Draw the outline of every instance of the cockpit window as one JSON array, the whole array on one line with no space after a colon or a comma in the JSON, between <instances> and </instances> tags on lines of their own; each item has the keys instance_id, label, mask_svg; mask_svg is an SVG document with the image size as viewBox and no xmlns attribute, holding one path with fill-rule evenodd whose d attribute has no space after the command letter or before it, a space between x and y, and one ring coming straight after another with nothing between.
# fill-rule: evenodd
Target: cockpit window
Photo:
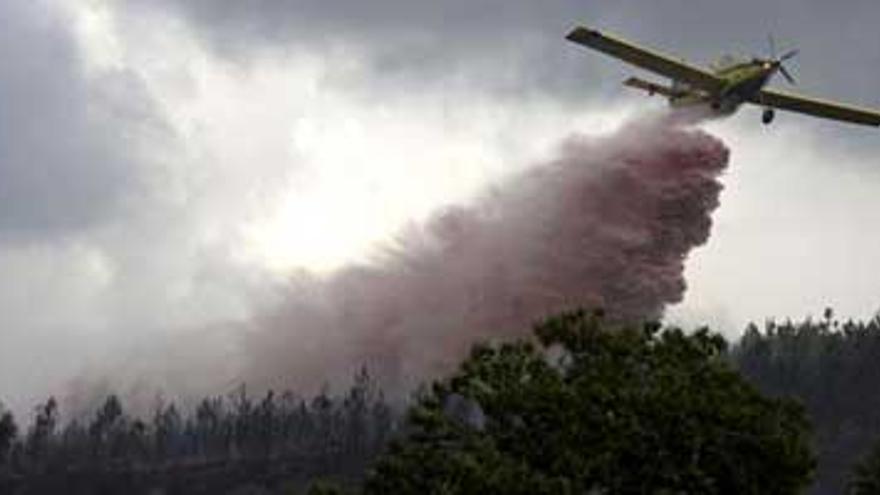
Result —
<instances>
[{"instance_id":1,"label":"cockpit window","mask_svg":"<svg viewBox=\"0 0 880 495\"><path fill-rule=\"evenodd\" d=\"M727 54L711 64L711 68L715 70L723 70L728 69L747 62L745 59L731 55Z\"/></svg>"}]
</instances>

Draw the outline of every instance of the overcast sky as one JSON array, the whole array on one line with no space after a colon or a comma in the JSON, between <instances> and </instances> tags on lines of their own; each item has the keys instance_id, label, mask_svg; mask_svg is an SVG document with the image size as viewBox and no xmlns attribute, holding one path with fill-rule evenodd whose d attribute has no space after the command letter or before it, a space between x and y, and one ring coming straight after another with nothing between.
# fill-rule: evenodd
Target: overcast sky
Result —
<instances>
[{"instance_id":1,"label":"overcast sky","mask_svg":"<svg viewBox=\"0 0 880 495\"><path fill-rule=\"evenodd\" d=\"M683 1L467 0L428 1L228 0L18 0L0 3L0 270L0 400L19 408L59 389L83 368L97 367L115 350L143 346L170 335L203 336L204 347L230 345L219 327L269 305L287 276L301 269L323 273L369 257L369 251L410 221L421 220L440 205L465 201L508 174L522 169L571 132L600 132L639 110L663 105L619 87L631 68L564 42L563 36L574 23L588 23L702 64L727 51L764 56L770 31L783 47L798 46L803 53L791 64L802 92L880 107L880 4L874 0ZM688 325L708 322L734 337L749 319L817 314L829 304L843 316L870 317L880 306L880 133L783 113L771 128L761 127L758 110L746 110L707 127L733 149L712 239L688 261L689 295L670 317Z\"/></svg>"}]
</instances>

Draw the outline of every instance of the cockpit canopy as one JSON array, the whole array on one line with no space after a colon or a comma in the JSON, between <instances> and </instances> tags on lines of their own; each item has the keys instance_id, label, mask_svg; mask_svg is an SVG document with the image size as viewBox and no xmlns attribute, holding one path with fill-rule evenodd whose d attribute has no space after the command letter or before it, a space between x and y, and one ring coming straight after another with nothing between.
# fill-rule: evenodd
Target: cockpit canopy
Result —
<instances>
[{"instance_id":1,"label":"cockpit canopy","mask_svg":"<svg viewBox=\"0 0 880 495\"><path fill-rule=\"evenodd\" d=\"M725 54L709 66L715 71L722 71L726 70L745 64L749 63L749 60L744 58L728 54Z\"/></svg>"}]
</instances>

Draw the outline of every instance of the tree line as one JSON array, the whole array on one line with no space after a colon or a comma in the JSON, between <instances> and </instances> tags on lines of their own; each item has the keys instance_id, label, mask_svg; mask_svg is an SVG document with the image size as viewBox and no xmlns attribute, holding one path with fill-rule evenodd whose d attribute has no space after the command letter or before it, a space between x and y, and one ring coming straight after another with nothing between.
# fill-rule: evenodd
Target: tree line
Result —
<instances>
[{"instance_id":1,"label":"tree line","mask_svg":"<svg viewBox=\"0 0 880 495\"><path fill-rule=\"evenodd\" d=\"M89 418L74 418L61 425L58 402L53 398L36 407L30 426L21 430L9 410L0 414L0 493L155 493L226 493L236 486L280 487L290 490L307 485L312 478L331 477L346 483L357 483L369 462L384 448L397 426L397 416L366 370L358 372L346 393L332 396L327 390L307 399L292 392L277 394L272 391L258 397L251 397L243 386L226 396L205 398L192 410L186 410L173 403L158 403L148 420L127 414L119 397L110 394Z\"/></svg>"},{"instance_id":2,"label":"tree line","mask_svg":"<svg viewBox=\"0 0 880 495\"><path fill-rule=\"evenodd\" d=\"M843 493L852 478L853 466L869 453L874 443L880 440L880 315L866 321L839 321L828 308L821 318L798 321L768 321L761 327L751 323L730 355L742 374L767 395L794 398L804 405L814 429L814 441L818 451L818 471L813 493Z\"/></svg>"},{"instance_id":3,"label":"tree line","mask_svg":"<svg viewBox=\"0 0 880 495\"><path fill-rule=\"evenodd\" d=\"M604 321L599 313L576 312L559 315L536 325L533 339L478 346L451 377L437 379L410 400L406 414L391 405L365 369L356 374L349 389L335 395L326 390L308 398L291 392L249 395L243 386L227 395L206 398L190 409L161 401L146 418L129 414L120 398L111 394L89 416L62 421L57 401L50 399L36 407L26 428L0 406L0 494L201 493L267 494L272 493L381 493L467 493L477 486L485 493L626 493L659 486L696 493L825 493L880 494L880 321L838 321L829 309L822 318L751 324L733 346L706 329L692 333L654 325L622 328ZM334 485L315 484L316 480L332 480ZM639 466L636 477L626 465Z\"/></svg>"}]
</instances>

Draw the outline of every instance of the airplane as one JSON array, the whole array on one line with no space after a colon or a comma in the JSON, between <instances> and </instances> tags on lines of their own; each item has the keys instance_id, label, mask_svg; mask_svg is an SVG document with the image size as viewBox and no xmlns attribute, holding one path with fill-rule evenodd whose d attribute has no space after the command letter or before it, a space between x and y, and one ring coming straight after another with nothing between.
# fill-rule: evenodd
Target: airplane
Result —
<instances>
[{"instance_id":1,"label":"airplane","mask_svg":"<svg viewBox=\"0 0 880 495\"><path fill-rule=\"evenodd\" d=\"M764 107L762 121L766 126L774 120L775 110L786 110L823 118L863 125L880 126L880 112L771 89L765 87L778 72L791 84L796 84L794 79L783 63L797 55L799 51L795 49L777 57L775 42L770 36L771 58L738 59L727 55L707 69L694 66L594 29L578 26L565 37L570 41L588 47L672 80L668 86L633 77L626 80L623 85L647 92L650 96L657 94L666 97L672 107L707 106L715 115L724 116L733 114L746 102Z\"/></svg>"}]
</instances>

